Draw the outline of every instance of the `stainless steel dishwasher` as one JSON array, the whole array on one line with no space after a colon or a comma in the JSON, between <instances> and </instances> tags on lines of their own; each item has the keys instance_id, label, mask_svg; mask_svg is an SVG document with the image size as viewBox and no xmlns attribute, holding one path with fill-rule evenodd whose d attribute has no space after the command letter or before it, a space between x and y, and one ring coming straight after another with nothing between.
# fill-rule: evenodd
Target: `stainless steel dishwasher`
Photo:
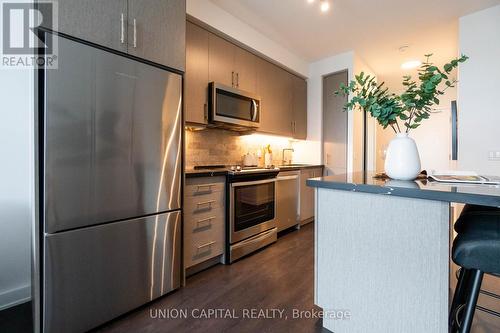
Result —
<instances>
[{"instance_id":1,"label":"stainless steel dishwasher","mask_svg":"<svg viewBox=\"0 0 500 333\"><path fill-rule=\"evenodd\" d=\"M278 232L299 224L299 189L300 184L299 181L300 171L287 171L278 173L276 184L277 186L276 194L277 202L277 210L276 219Z\"/></svg>"}]
</instances>

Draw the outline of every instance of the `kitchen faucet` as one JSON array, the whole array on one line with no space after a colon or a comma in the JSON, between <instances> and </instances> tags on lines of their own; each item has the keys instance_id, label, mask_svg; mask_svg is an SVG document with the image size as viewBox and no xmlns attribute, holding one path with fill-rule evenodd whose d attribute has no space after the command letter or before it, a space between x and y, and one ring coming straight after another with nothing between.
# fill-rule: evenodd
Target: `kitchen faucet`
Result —
<instances>
[{"instance_id":1,"label":"kitchen faucet","mask_svg":"<svg viewBox=\"0 0 500 333\"><path fill-rule=\"evenodd\" d=\"M282 165L287 165L285 157L285 151L290 150L288 151L294 152L294 149L292 148L285 148L283 149L282 150ZM288 163L288 165L290 165L292 160L292 159L291 157Z\"/></svg>"}]
</instances>

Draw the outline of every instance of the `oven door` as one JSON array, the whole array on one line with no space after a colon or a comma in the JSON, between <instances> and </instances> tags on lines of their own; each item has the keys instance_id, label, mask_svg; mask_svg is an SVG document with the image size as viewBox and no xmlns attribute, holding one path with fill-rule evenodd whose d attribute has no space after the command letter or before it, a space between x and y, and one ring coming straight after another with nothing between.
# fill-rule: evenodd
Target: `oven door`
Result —
<instances>
[{"instance_id":1,"label":"oven door","mask_svg":"<svg viewBox=\"0 0 500 333\"><path fill-rule=\"evenodd\" d=\"M231 184L230 203L230 243L232 244L270 229L276 227L275 215L276 211L276 178L263 180L233 183Z\"/></svg>"},{"instance_id":2,"label":"oven door","mask_svg":"<svg viewBox=\"0 0 500 333\"><path fill-rule=\"evenodd\" d=\"M259 127L260 121L260 99L256 96L250 93L242 91L238 89L211 82L210 86L211 96L211 104L210 121L212 122L247 127L255 128Z\"/></svg>"}]
</instances>

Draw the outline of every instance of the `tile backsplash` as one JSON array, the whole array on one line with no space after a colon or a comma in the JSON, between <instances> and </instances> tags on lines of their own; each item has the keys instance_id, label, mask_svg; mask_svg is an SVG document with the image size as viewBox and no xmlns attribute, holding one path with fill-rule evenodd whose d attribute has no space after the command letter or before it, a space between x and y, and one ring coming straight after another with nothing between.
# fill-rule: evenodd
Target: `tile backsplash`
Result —
<instances>
[{"instance_id":1,"label":"tile backsplash","mask_svg":"<svg viewBox=\"0 0 500 333\"><path fill-rule=\"evenodd\" d=\"M273 163L277 165L282 163L282 149L292 147L293 140L289 138L276 136L258 134L242 135L236 132L219 129L212 129L211 128L196 131L186 130L186 168L193 168L194 166L222 164L227 165L242 164L244 155L249 152L257 155L258 151L262 152L263 147L270 143L273 154ZM263 163L263 158L261 158L259 163Z\"/></svg>"}]
</instances>

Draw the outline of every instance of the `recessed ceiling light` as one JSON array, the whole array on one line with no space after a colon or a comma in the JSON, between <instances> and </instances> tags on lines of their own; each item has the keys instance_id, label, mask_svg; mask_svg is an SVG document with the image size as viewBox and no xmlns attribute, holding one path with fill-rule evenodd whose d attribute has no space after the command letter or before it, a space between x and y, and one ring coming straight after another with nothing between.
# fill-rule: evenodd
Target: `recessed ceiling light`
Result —
<instances>
[{"instance_id":1,"label":"recessed ceiling light","mask_svg":"<svg viewBox=\"0 0 500 333\"><path fill-rule=\"evenodd\" d=\"M312 3L316 1L314 0L307 0L307 2L311 4Z\"/></svg>"},{"instance_id":2,"label":"recessed ceiling light","mask_svg":"<svg viewBox=\"0 0 500 333\"><path fill-rule=\"evenodd\" d=\"M330 7L330 5L328 1L322 1L320 7L321 11L324 12L328 11Z\"/></svg>"},{"instance_id":3,"label":"recessed ceiling light","mask_svg":"<svg viewBox=\"0 0 500 333\"><path fill-rule=\"evenodd\" d=\"M422 63L421 61L417 60L413 60L405 62L401 65L402 70L403 69L412 69L417 67L421 65Z\"/></svg>"}]
</instances>

